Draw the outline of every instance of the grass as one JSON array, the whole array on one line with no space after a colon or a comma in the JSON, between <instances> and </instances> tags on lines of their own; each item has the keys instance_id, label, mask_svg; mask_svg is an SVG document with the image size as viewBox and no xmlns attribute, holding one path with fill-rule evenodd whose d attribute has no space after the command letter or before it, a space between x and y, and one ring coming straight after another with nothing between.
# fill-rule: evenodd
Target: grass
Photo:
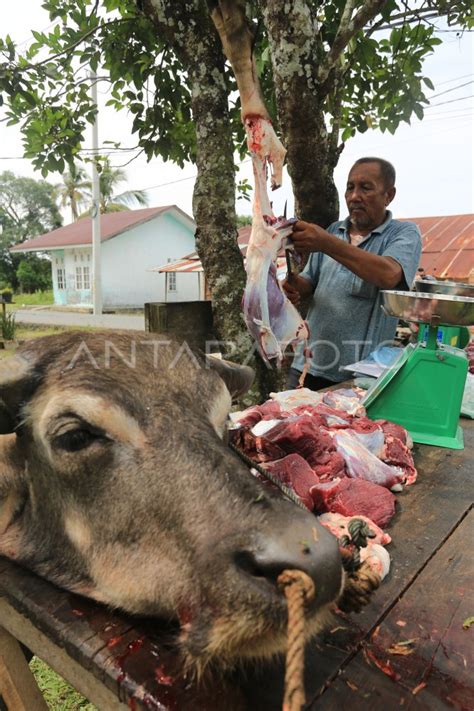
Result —
<instances>
[{"instance_id":1,"label":"grass","mask_svg":"<svg viewBox=\"0 0 474 711\"><path fill-rule=\"evenodd\" d=\"M29 665L35 677L37 683L50 710L51 711L98 711L96 707L92 704L42 661L34 656Z\"/></svg>"},{"instance_id":2,"label":"grass","mask_svg":"<svg viewBox=\"0 0 474 711\"><path fill-rule=\"evenodd\" d=\"M14 302L13 307L17 306L16 307L24 305L26 306L31 305L53 305L54 301L53 290L46 291L41 291L30 294L26 293L16 294L12 297Z\"/></svg>"}]
</instances>

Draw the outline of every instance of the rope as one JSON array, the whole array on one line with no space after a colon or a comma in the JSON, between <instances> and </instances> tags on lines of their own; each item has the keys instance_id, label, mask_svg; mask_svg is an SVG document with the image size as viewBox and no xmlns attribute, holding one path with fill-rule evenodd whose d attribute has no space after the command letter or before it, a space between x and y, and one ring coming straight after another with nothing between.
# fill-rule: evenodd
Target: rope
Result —
<instances>
[{"instance_id":1,"label":"rope","mask_svg":"<svg viewBox=\"0 0 474 711\"><path fill-rule=\"evenodd\" d=\"M278 577L277 581L287 600L288 612L288 639L285 676L285 688L283 706L283 711L300 711L305 702L304 681L304 651L305 647L304 624L304 605L314 598L315 590L313 582L302 570L284 570Z\"/></svg>"},{"instance_id":2,"label":"rope","mask_svg":"<svg viewBox=\"0 0 474 711\"><path fill-rule=\"evenodd\" d=\"M338 607L344 612L360 612L363 607L368 604L373 593L379 586L381 582L380 576L372 569L367 561L364 561L359 569L354 573L347 575L342 596L338 603Z\"/></svg>"}]
</instances>

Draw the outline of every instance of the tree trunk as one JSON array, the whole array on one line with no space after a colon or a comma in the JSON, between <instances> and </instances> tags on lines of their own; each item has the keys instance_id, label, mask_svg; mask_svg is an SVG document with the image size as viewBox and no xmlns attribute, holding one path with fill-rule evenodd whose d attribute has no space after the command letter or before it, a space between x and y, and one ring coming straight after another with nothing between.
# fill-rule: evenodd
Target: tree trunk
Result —
<instances>
[{"instance_id":1,"label":"tree trunk","mask_svg":"<svg viewBox=\"0 0 474 711\"><path fill-rule=\"evenodd\" d=\"M198 176L195 185L193 199L193 212L197 224L196 245L212 295L216 335L222 340L232 341L236 348L234 357L241 361L247 354L251 346L250 338L244 328L241 313L242 294L245 286L245 274L242 257L237 242L235 203L235 172L233 156L233 145L228 112L228 94L223 75L224 56L213 27L209 38L201 38L195 44L193 55L194 61L189 73L192 92L192 112L196 127Z\"/></svg>"},{"instance_id":2,"label":"tree trunk","mask_svg":"<svg viewBox=\"0 0 474 711\"><path fill-rule=\"evenodd\" d=\"M279 119L283 136L283 142L287 149L287 165L292 181L295 198L295 212L300 218L326 227L338 217L339 209L338 196L333 176L339 153L333 149L326 127L323 113L324 103L317 80L317 63L314 59L322 56L323 50L319 36L318 23L309 6L305 2L285 3L274 0L262 0L262 7L270 45Z\"/></svg>"}]
</instances>

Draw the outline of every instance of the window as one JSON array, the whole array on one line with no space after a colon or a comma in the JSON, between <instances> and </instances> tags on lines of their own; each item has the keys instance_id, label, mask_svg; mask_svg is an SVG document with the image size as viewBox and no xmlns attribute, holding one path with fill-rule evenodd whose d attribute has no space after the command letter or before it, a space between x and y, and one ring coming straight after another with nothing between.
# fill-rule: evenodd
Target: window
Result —
<instances>
[{"instance_id":1,"label":"window","mask_svg":"<svg viewBox=\"0 0 474 711\"><path fill-rule=\"evenodd\" d=\"M62 290L65 289L65 270L61 268L57 268L57 286L58 290Z\"/></svg>"},{"instance_id":2,"label":"window","mask_svg":"<svg viewBox=\"0 0 474 711\"><path fill-rule=\"evenodd\" d=\"M90 269L87 265L82 268L83 272L83 288L87 290L91 289L90 288Z\"/></svg>"},{"instance_id":3,"label":"window","mask_svg":"<svg viewBox=\"0 0 474 711\"><path fill-rule=\"evenodd\" d=\"M170 292L174 292L177 290L176 287L176 273L172 272L168 272L168 291Z\"/></svg>"},{"instance_id":4,"label":"window","mask_svg":"<svg viewBox=\"0 0 474 711\"><path fill-rule=\"evenodd\" d=\"M75 278L76 282L75 286L76 290L82 290L83 288L82 267L76 267L75 272Z\"/></svg>"}]
</instances>

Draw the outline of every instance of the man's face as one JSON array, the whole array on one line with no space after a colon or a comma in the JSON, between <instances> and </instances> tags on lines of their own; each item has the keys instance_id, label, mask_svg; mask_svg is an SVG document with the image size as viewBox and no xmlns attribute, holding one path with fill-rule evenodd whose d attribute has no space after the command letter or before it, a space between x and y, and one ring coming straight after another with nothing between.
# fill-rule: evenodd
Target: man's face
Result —
<instances>
[{"instance_id":1,"label":"man's face","mask_svg":"<svg viewBox=\"0 0 474 711\"><path fill-rule=\"evenodd\" d=\"M352 225L358 230L367 234L383 223L387 207L393 199L395 192L395 187L387 188L380 173L380 165L375 162L355 164L349 174L345 195L346 203L349 210L349 214Z\"/></svg>"}]
</instances>

